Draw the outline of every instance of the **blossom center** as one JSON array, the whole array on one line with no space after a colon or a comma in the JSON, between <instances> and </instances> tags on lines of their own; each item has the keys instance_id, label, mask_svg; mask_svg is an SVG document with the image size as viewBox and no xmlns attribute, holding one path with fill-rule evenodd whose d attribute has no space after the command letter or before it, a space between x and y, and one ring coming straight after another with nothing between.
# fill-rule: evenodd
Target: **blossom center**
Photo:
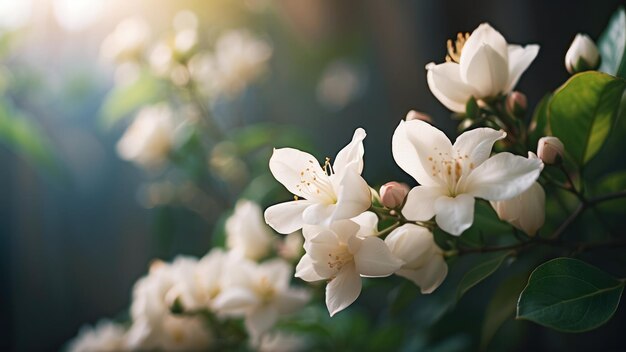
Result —
<instances>
[{"instance_id":1,"label":"blossom center","mask_svg":"<svg viewBox=\"0 0 626 352\"><path fill-rule=\"evenodd\" d=\"M275 294L275 289L271 282L270 281L266 276L263 276L258 283L255 288L256 293L257 293L263 302L268 302L272 300Z\"/></svg>"},{"instance_id":2,"label":"blossom center","mask_svg":"<svg viewBox=\"0 0 626 352\"><path fill-rule=\"evenodd\" d=\"M446 62L453 62L460 63L460 59L462 50L466 42L470 36L469 32L464 34L459 32L456 39L453 44L451 39L447 39L447 49L448 53L445 58Z\"/></svg>"},{"instance_id":3,"label":"blossom center","mask_svg":"<svg viewBox=\"0 0 626 352\"><path fill-rule=\"evenodd\" d=\"M316 161L312 160L308 160L310 166L300 171L300 178L299 182L296 186L297 190L308 199L312 198L327 204L333 204L337 201L333 186L327 173L329 172L332 174L333 170L329 163L328 157L324 166L325 173L320 174L314 166Z\"/></svg>"},{"instance_id":4,"label":"blossom center","mask_svg":"<svg viewBox=\"0 0 626 352\"><path fill-rule=\"evenodd\" d=\"M348 247L345 243L341 243L336 247L332 251L328 253L327 262L328 267L336 273L340 272L343 266L353 261L353 255L349 252Z\"/></svg>"},{"instance_id":5,"label":"blossom center","mask_svg":"<svg viewBox=\"0 0 626 352\"><path fill-rule=\"evenodd\" d=\"M462 191L458 189L459 182L460 178L473 170L475 166L468 154L462 154L458 151L448 152L439 151L435 146L434 151L436 152L427 157L428 162L430 167L426 170L431 173L432 177L441 180L447 188L449 196L453 197Z\"/></svg>"}]
</instances>

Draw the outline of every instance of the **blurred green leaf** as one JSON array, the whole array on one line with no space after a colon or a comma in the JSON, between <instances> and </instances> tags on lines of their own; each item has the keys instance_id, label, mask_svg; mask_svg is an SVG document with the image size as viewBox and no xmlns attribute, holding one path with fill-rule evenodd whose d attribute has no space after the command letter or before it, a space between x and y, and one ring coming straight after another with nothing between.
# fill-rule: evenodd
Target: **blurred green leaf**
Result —
<instances>
[{"instance_id":1,"label":"blurred green leaf","mask_svg":"<svg viewBox=\"0 0 626 352\"><path fill-rule=\"evenodd\" d=\"M584 165L600 150L611 129L620 106L620 101L626 85L625 81L600 72L590 71L575 75L556 91L549 105L549 122L553 135L559 138L563 143L567 152L578 165Z\"/></svg>"},{"instance_id":2,"label":"blurred green leaf","mask_svg":"<svg viewBox=\"0 0 626 352\"><path fill-rule=\"evenodd\" d=\"M33 121L27 118L3 102L0 102L0 141L15 153L23 157L36 166L49 172L56 173L59 171L53 152L54 149L50 141L37 124Z\"/></svg>"},{"instance_id":3,"label":"blurred green leaf","mask_svg":"<svg viewBox=\"0 0 626 352\"><path fill-rule=\"evenodd\" d=\"M488 202L478 201L475 206L475 212L474 221L471 227L463 233L463 235L458 238L459 243L471 247L476 247L484 245L486 238L495 236L502 237L503 234L511 233L511 226L500 220L491 206Z\"/></svg>"},{"instance_id":4,"label":"blurred green leaf","mask_svg":"<svg viewBox=\"0 0 626 352\"><path fill-rule=\"evenodd\" d=\"M148 73L144 72L133 82L129 84L115 86L106 96L100 110L101 120L105 128L109 128L117 122L133 113L137 108L143 105L155 103L163 99L163 88L161 82L156 78Z\"/></svg>"},{"instance_id":5,"label":"blurred green leaf","mask_svg":"<svg viewBox=\"0 0 626 352\"><path fill-rule=\"evenodd\" d=\"M626 190L626 171L618 171L605 176L604 178L597 182L594 193L598 196L614 192ZM597 205L598 208L605 212L612 212L618 214L623 214L624 209L626 209L626 199L620 198Z\"/></svg>"},{"instance_id":6,"label":"blurred green leaf","mask_svg":"<svg viewBox=\"0 0 626 352\"><path fill-rule=\"evenodd\" d=\"M491 275L500 267L505 258L512 254L512 252L507 252L505 253L499 253L480 263L476 266L468 271L462 278L457 290L457 300L459 300L465 293Z\"/></svg>"},{"instance_id":7,"label":"blurred green leaf","mask_svg":"<svg viewBox=\"0 0 626 352\"><path fill-rule=\"evenodd\" d=\"M517 318L529 320L544 326L565 332L582 332L594 329L606 323L616 311L625 283L616 279L595 267L579 260L568 258L556 258L541 265L533 271L526 287L521 293L517 308Z\"/></svg>"},{"instance_id":8,"label":"blurred green leaf","mask_svg":"<svg viewBox=\"0 0 626 352\"><path fill-rule=\"evenodd\" d=\"M481 333L480 349L485 350L503 323L514 316L518 298L520 293L523 289L527 281L528 273L524 272L516 275L510 276L501 282L491 298L487 307Z\"/></svg>"},{"instance_id":9,"label":"blurred green leaf","mask_svg":"<svg viewBox=\"0 0 626 352\"><path fill-rule=\"evenodd\" d=\"M599 70L619 77L626 78L626 12L622 6L612 16L605 30L601 35L598 41L598 46L602 60Z\"/></svg>"},{"instance_id":10,"label":"blurred green leaf","mask_svg":"<svg viewBox=\"0 0 626 352\"><path fill-rule=\"evenodd\" d=\"M553 96L551 92L543 97L537 105L534 112L531 120L529 138L529 146L531 149L536 148L538 142L540 138L544 136L549 135L548 128L549 130L548 119L548 109L550 100Z\"/></svg>"},{"instance_id":11,"label":"blurred green leaf","mask_svg":"<svg viewBox=\"0 0 626 352\"><path fill-rule=\"evenodd\" d=\"M480 108L479 107L475 98L473 96L467 101L466 106L466 116L470 119L475 119L479 117Z\"/></svg>"}]
</instances>

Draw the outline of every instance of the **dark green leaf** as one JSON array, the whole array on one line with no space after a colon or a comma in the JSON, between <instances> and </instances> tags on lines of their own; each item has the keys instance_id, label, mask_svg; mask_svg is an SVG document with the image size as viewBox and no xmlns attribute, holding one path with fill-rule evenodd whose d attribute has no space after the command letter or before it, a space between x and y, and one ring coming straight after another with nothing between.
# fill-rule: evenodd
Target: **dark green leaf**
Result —
<instances>
[{"instance_id":1,"label":"dark green leaf","mask_svg":"<svg viewBox=\"0 0 626 352\"><path fill-rule=\"evenodd\" d=\"M577 164L582 165L589 161L599 150L611 130L620 105L621 98L626 85L626 81L599 72L589 71L575 75L556 91L549 105L549 122L552 133L562 141L567 152Z\"/></svg>"},{"instance_id":2,"label":"dark green leaf","mask_svg":"<svg viewBox=\"0 0 626 352\"><path fill-rule=\"evenodd\" d=\"M620 7L613 15L610 20L607 27L598 40L598 46L602 60L599 70L606 73L624 78L626 78L626 13L623 7Z\"/></svg>"},{"instance_id":3,"label":"dark green leaf","mask_svg":"<svg viewBox=\"0 0 626 352\"><path fill-rule=\"evenodd\" d=\"M600 326L610 319L617 308L625 284L593 266L579 260L568 258L557 258L540 265L530 276L528 284L520 296L517 308L517 318L529 320L550 328L566 332L582 332L594 329Z\"/></svg>"},{"instance_id":4,"label":"dark green leaf","mask_svg":"<svg viewBox=\"0 0 626 352\"><path fill-rule=\"evenodd\" d=\"M552 93L548 93L543 97L537 105L533 114L530 125L529 141L529 145L531 149L536 147L539 139L544 136L550 135L548 122L548 109L550 100L552 97Z\"/></svg>"},{"instance_id":5,"label":"dark green leaf","mask_svg":"<svg viewBox=\"0 0 626 352\"><path fill-rule=\"evenodd\" d=\"M479 112L480 110L476 100L474 97L471 97L466 104L466 113L467 117L471 119L475 119L479 117Z\"/></svg>"},{"instance_id":6,"label":"dark green leaf","mask_svg":"<svg viewBox=\"0 0 626 352\"><path fill-rule=\"evenodd\" d=\"M486 349L492 339L503 323L514 316L518 298L520 293L524 287L528 277L528 272L523 273L508 277L500 284L489 301L485 315L485 319L483 323L481 337L481 350Z\"/></svg>"},{"instance_id":7,"label":"dark green leaf","mask_svg":"<svg viewBox=\"0 0 626 352\"><path fill-rule=\"evenodd\" d=\"M505 258L509 256L512 252L507 252L503 254L500 253L481 263L468 271L462 278L457 291L457 300L461 298L465 293L491 275L500 267Z\"/></svg>"}]
</instances>

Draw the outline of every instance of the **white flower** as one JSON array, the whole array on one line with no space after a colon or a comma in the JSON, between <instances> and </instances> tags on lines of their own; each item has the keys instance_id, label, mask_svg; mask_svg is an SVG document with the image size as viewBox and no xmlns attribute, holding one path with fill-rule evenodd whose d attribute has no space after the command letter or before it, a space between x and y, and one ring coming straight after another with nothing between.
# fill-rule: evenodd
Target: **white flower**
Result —
<instances>
[{"instance_id":1,"label":"white flower","mask_svg":"<svg viewBox=\"0 0 626 352\"><path fill-rule=\"evenodd\" d=\"M453 145L444 133L425 122L418 120L402 121L394 133L392 144L393 155L397 164L420 184L409 192L402 214L408 219L419 221L429 220L434 216L439 227L450 234L459 235L473 223L474 205L474 197L495 201L509 199L526 190L538 177L543 165L539 159L528 159L508 153L500 153L490 157L492 147L495 142L505 137L507 133L489 128L479 128L462 133Z\"/></svg>"},{"instance_id":2,"label":"white flower","mask_svg":"<svg viewBox=\"0 0 626 352\"><path fill-rule=\"evenodd\" d=\"M135 119L117 144L117 151L121 158L138 164L145 167L152 167L159 166L166 159L174 141L174 123L172 119L172 112L167 105L156 105L145 107L140 110Z\"/></svg>"},{"instance_id":3,"label":"white flower","mask_svg":"<svg viewBox=\"0 0 626 352\"><path fill-rule=\"evenodd\" d=\"M290 234L286 235L282 241L278 243L278 254L283 258L287 260L292 261L299 259L302 255L304 239L302 235L301 231L297 231Z\"/></svg>"},{"instance_id":4,"label":"white flower","mask_svg":"<svg viewBox=\"0 0 626 352\"><path fill-rule=\"evenodd\" d=\"M118 24L113 32L106 37L101 46L101 54L104 58L121 62L127 60L137 60L142 54L150 35L150 29L148 24L143 18L133 17L124 20Z\"/></svg>"},{"instance_id":5,"label":"white flower","mask_svg":"<svg viewBox=\"0 0 626 352\"><path fill-rule=\"evenodd\" d=\"M292 334L278 332L276 333L266 334L262 337L258 347L258 351L263 352L293 352L302 351L306 350L306 342L304 338L300 336Z\"/></svg>"},{"instance_id":6,"label":"white flower","mask_svg":"<svg viewBox=\"0 0 626 352\"><path fill-rule=\"evenodd\" d=\"M224 278L224 289L216 298L214 304L215 309L221 313L245 317L245 324L254 344L266 332L272 328L280 316L293 313L304 306L310 299L310 293L303 289L289 287L289 283L293 273L291 265L280 259L276 259L257 264L243 258L236 265L227 269L228 273Z\"/></svg>"},{"instance_id":7,"label":"white flower","mask_svg":"<svg viewBox=\"0 0 626 352\"><path fill-rule=\"evenodd\" d=\"M261 259L267 255L271 248L273 240L273 235L271 231L263 220L262 210L259 205L253 202L245 200L241 200L236 203L234 214L226 220L225 228L226 230L226 244L229 249L252 260L257 260Z\"/></svg>"},{"instance_id":8,"label":"white flower","mask_svg":"<svg viewBox=\"0 0 626 352\"><path fill-rule=\"evenodd\" d=\"M443 257L443 252L437 245L434 240L433 235L428 229L412 224L406 224L391 232L384 240L394 256L406 262L395 274L406 278L410 280L420 287L422 293L427 294L433 292L442 283L446 276L448 271L447 265Z\"/></svg>"},{"instance_id":9,"label":"white flower","mask_svg":"<svg viewBox=\"0 0 626 352\"><path fill-rule=\"evenodd\" d=\"M257 38L247 30L232 30L221 35L217 40L215 45L214 62L215 68L217 72L214 78L217 92L229 94L236 94L243 90L248 84L257 78L267 70L268 61L272 54L272 47L266 42Z\"/></svg>"},{"instance_id":10,"label":"white flower","mask_svg":"<svg viewBox=\"0 0 626 352\"><path fill-rule=\"evenodd\" d=\"M339 220L327 227L308 225L303 228L303 233L306 241L304 245L306 253L301 259L296 268L296 276L306 281L331 280L326 287L326 305L331 316L346 308L356 300L362 289L361 276L372 277L383 277L391 275L400 268L403 262L393 256L383 240L374 236L369 236L364 238L357 236L361 226L350 220Z\"/></svg>"},{"instance_id":11,"label":"white flower","mask_svg":"<svg viewBox=\"0 0 626 352\"><path fill-rule=\"evenodd\" d=\"M468 38L460 35L456 44L456 49L452 47L452 43L448 42L449 52L446 62L438 65L431 63L426 66L428 84L432 92L439 101L452 111L464 113L467 102L472 96L479 100L511 92L521 76L535 58L539 49L539 45L528 45L524 47L507 43L504 37L487 23L482 23Z\"/></svg>"},{"instance_id":12,"label":"white flower","mask_svg":"<svg viewBox=\"0 0 626 352\"><path fill-rule=\"evenodd\" d=\"M366 135L363 129L359 128L355 131L352 141L338 153L332 166L328 160L323 169L312 155L292 148L275 149L269 163L270 169L275 178L293 194L304 199L282 203L269 207L265 212L265 221L279 233L287 234L301 229L304 224L328 224L333 221L341 219L348 219L358 215L367 210L371 204L371 195L369 186L361 176L364 150L362 142Z\"/></svg>"},{"instance_id":13,"label":"white flower","mask_svg":"<svg viewBox=\"0 0 626 352\"><path fill-rule=\"evenodd\" d=\"M133 300L131 306L132 325L128 333L127 347L134 350L148 350L152 349L173 350L201 350L209 347L212 340L210 333L201 317L178 316L171 313L170 308L178 296L179 292L171 290L186 276L192 275L196 261L194 258L179 257L171 264L156 262L151 266L149 274L138 281L133 290Z\"/></svg>"},{"instance_id":14,"label":"white flower","mask_svg":"<svg viewBox=\"0 0 626 352\"><path fill-rule=\"evenodd\" d=\"M537 149L537 154L540 159L546 164L553 164L559 161L559 158L563 158L564 150L564 146L562 142L556 137L551 136L547 136L539 139Z\"/></svg>"},{"instance_id":15,"label":"white flower","mask_svg":"<svg viewBox=\"0 0 626 352\"><path fill-rule=\"evenodd\" d=\"M500 201L492 201L491 204L498 215L500 219L508 222L517 228L523 231L530 236L534 236L538 230L543 226L545 219L545 193L540 183L534 182L528 189L517 196L508 200Z\"/></svg>"},{"instance_id":16,"label":"white flower","mask_svg":"<svg viewBox=\"0 0 626 352\"><path fill-rule=\"evenodd\" d=\"M567 71L571 74L588 70L596 69L600 63L600 55L597 47L593 40L588 35L579 33L575 38L567 52L565 58L565 64Z\"/></svg>"},{"instance_id":17,"label":"white flower","mask_svg":"<svg viewBox=\"0 0 626 352\"><path fill-rule=\"evenodd\" d=\"M109 352L121 351L125 349L124 346L125 342L126 328L125 328L119 324L106 320L100 320L94 327L86 326L81 327L77 337L76 337L68 344L68 352L92 352L96 351Z\"/></svg>"}]
</instances>

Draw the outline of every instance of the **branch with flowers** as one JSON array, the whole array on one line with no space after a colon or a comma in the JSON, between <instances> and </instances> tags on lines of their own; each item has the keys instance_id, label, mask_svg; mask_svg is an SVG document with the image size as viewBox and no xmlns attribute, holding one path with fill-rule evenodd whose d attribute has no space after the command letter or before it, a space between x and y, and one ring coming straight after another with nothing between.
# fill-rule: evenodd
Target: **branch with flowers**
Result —
<instances>
[{"instance_id":1,"label":"branch with flowers","mask_svg":"<svg viewBox=\"0 0 626 352\"><path fill-rule=\"evenodd\" d=\"M363 177L366 131L357 127L350 141L333 157L318 158L305 151L287 147L274 149L268 165L273 177L291 193L294 199L267 207L264 214L256 203L239 199L233 215L225 222L225 249L213 248L203 259L180 258L171 263L155 262L147 275L135 285L129 326L105 325L83 332L72 347L113 341L115 349L222 349L293 350L322 348L333 331L324 325L349 314L349 307L384 277L396 287L389 311L408 306L410 301L439 294L450 280L455 280L452 296L435 317L440 317L473 288L481 285L504 266L515 274L501 280L501 286L493 290L492 301L501 303L500 314L486 315L480 342L474 345L486 348L501 325L512 316L560 331L577 333L599 328L614 315L624 288L623 270L604 259L623 255L626 239L615 227L623 217L626 198L626 177L620 147L626 130L626 38L626 12L618 10L596 45L587 35L577 35L565 57L565 67L572 75L562 86L545 96L529 119L527 96L513 88L540 52L539 45L509 45L502 34L485 22L469 34L461 34L447 44L446 63L426 65L428 86L435 97L459 120L459 134L453 141L432 124L430 116L413 110L399 123L390 141L395 163L418 183L413 187L392 180L375 191ZM313 302L323 299L330 319L320 316ZM278 240L271 229L287 237Z\"/></svg>"}]
</instances>

